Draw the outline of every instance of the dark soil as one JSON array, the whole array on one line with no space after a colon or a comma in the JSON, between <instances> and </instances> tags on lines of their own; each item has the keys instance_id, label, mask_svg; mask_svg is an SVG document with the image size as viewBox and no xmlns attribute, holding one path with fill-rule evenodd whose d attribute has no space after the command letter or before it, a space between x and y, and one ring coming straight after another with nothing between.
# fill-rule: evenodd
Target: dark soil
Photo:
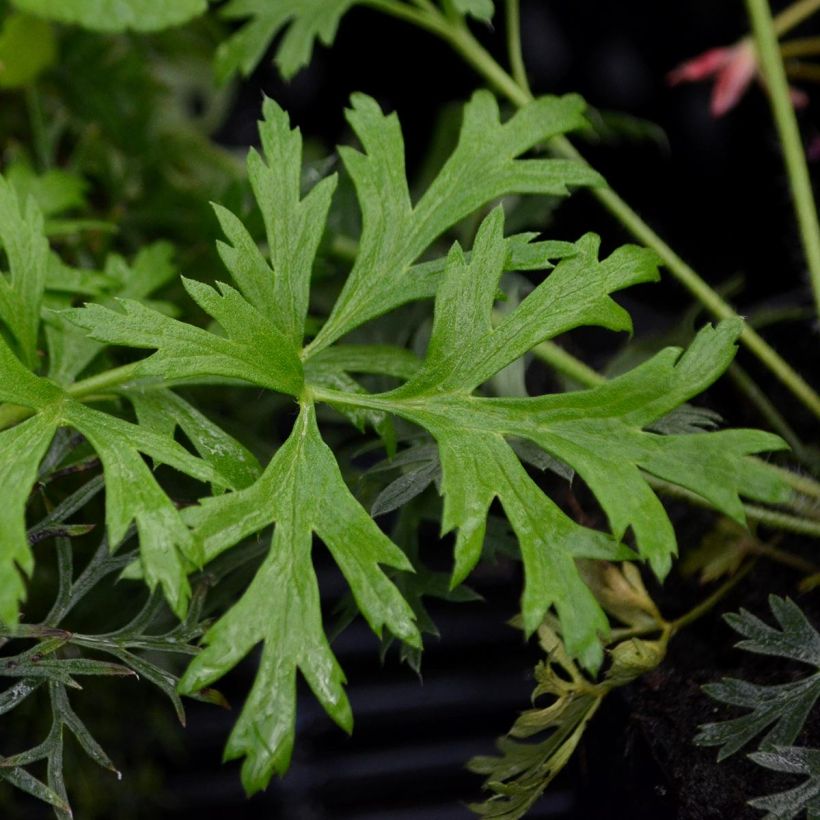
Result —
<instances>
[{"instance_id":1,"label":"dark soil","mask_svg":"<svg viewBox=\"0 0 820 820\"><path fill-rule=\"evenodd\" d=\"M740 715L743 711L717 704L702 692L701 686L725 676L766 684L782 683L804 676L810 669L732 648L738 636L717 616L710 616L677 636L663 665L627 689L614 693L599 713L583 741L574 771L567 776L578 784L578 810L571 816L593 820L623 816L638 820L662 818L681 820L742 820L762 817L760 812L746 805L746 800L791 788L801 779L772 772L749 761L745 755L756 748L751 746L718 765L717 749L696 747L692 741L699 725ZM814 624L820 614L815 598L795 596L794 574L773 568L771 564L761 564L725 602L729 612L743 606L769 622L773 621L766 599L769 591L796 599ZM809 746L820 745L820 712L815 709L797 743Z\"/></svg>"}]
</instances>

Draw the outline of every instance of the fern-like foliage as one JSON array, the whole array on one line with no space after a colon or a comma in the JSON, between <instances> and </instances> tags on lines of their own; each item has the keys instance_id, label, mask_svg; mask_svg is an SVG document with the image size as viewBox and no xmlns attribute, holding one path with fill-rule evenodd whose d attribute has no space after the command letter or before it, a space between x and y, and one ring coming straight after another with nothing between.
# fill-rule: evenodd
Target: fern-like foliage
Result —
<instances>
[{"instance_id":1,"label":"fern-like foliage","mask_svg":"<svg viewBox=\"0 0 820 820\"><path fill-rule=\"evenodd\" d=\"M532 695L533 707L520 715L508 733L497 742L499 755L474 757L468 765L471 770L485 776L484 789L492 794L487 800L471 807L478 815L499 820L517 820L524 817L567 763L580 741L588 724L609 692L629 683L660 664L665 656L668 635L666 623L646 590L639 570L634 564L624 563L621 567L605 562L581 562L583 577L606 612L629 630L659 633L659 640L646 640L633 637L616 643L608 649L609 665L600 679L589 678L568 653L556 620L549 615L537 629L539 643L547 657L535 667L536 686Z\"/></svg>"},{"instance_id":2,"label":"fern-like foliage","mask_svg":"<svg viewBox=\"0 0 820 820\"><path fill-rule=\"evenodd\" d=\"M726 721L703 725L695 740L700 745L721 747L717 759L722 760L737 752L761 734L766 733L759 743L759 750L767 751L774 747L791 745L797 737L807 717L820 695L820 635L793 601L772 595L768 600L779 627L771 627L746 610L725 616L728 623L745 638L736 646L747 651L808 664L815 670L813 674L793 682L773 686L759 685L736 679L726 679L719 683L709 684L703 689L715 700L732 705L752 709L748 714Z\"/></svg>"},{"instance_id":3,"label":"fern-like foliage","mask_svg":"<svg viewBox=\"0 0 820 820\"><path fill-rule=\"evenodd\" d=\"M789 790L750 800L749 804L767 812L764 820L791 820L806 813L809 818L816 817L820 811L820 750L797 747L793 745L820 696L820 634L793 601L773 595L768 600L778 626L773 627L746 610L725 615L726 621L744 638L735 645L749 652L806 664L814 670L810 675L791 682L773 685L761 685L738 679L727 679L704 687L705 692L719 702L751 710L746 715L702 726L694 742L704 746L719 746L718 761L723 760L758 738L757 750L748 756L756 763L777 772L805 775L806 781Z\"/></svg>"},{"instance_id":4,"label":"fern-like foliage","mask_svg":"<svg viewBox=\"0 0 820 820\"><path fill-rule=\"evenodd\" d=\"M127 622L109 631L89 634L65 628L66 621L83 603L88 594L136 559L137 551L125 548L113 555L104 536L81 572L75 573L73 537L89 533L94 526L65 523L102 491L103 482L98 476L82 484L26 533L31 544L55 538L57 562L57 593L46 616L39 622L22 624L14 628L0 626L4 652L0 662L0 677L10 683L0 694L0 715L7 714L34 699L47 699L52 723L45 739L31 748L0 757L0 779L50 805L59 820L69 820L73 816L63 770L65 738L71 734L83 751L97 764L121 777L117 768L71 703L71 693L81 688L78 677L137 677L157 687L171 702L181 724L185 722L185 709L176 689L178 677L155 662L158 653L185 657L197 653L196 643L203 633L201 614L207 585L200 582L185 620L155 631L162 620L169 621L160 594L150 594L141 609ZM46 488L59 473L58 467L77 445L77 440L63 436L56 439L39 473L39 482ZM223 698L213 689L196 694L200 700L226 705ZM30 769L45 761L46 780L40 780ZM135 532L131 527L125 539L132 542Z\"/></svg>"}]
</instances>

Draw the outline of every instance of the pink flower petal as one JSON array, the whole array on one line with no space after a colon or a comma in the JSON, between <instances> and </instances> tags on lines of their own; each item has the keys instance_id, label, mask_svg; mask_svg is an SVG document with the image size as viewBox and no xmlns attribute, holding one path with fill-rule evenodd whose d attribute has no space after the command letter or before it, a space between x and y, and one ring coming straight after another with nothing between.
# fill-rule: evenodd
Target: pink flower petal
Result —
<instances>
[{"instance_id":1,"label":"pink flower petal","mask_svg":"<svg viewBox=\"0 0 820 820\"><path fill-rule=\"evenodd\" d=\"M711 99L710 108L713 117L720 117L736 106L741 98L757 75L757 61L753 46L750 42L742 42L731 49L732 54L718 74Z\"/></svg>"},{"instance_id":2,"label":"pink flower petal","mask_svg":"<svg viewBox=\"0 0 820 820\"><path fill-rule=\"evenodd\" d=\"M723 69L732 56L732 47L722 47L712 49L682 63L667 74L667 82L672 85L688 82L695 82L710 78Z\"/></svg>"}]
</instances>

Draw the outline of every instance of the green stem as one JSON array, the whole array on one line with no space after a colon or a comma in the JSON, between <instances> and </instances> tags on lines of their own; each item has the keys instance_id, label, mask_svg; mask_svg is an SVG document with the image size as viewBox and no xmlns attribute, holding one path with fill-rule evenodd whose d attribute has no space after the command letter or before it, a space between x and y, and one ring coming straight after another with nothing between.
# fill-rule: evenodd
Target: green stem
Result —
<instances>
[{"instance_id":1,"label":"green stem","mask_svg":"<svg viewBox=\"0 0 820 820\"><path fill-rule=\"evenodd\" d=\"M803 461L805 457L805 447L793 429L765 393L739 364L733 363L728 369L727 374L752 402L757 408L760 414L774 431L778 433L790 446L799 460Z\"/></svg>"},{"instance_id":2,"label":"green stem","mask_svg":"<svg viewBox=\"0 0 820 820\"><path fill-rule=\"evenodd\" d=\"M797 534L820 538L820 522L810 519L789 514L752 504L744 503L743 510L748 520L776 530L791 532ZM713 505L702 497L678 485L642 472L643 478L657 491L664 495L682 500L693 505L708 509L714 509ZM782 471L784 479L788 471Z\"/></svg>"},{"instance_id":3,"label":"green stem","mask_svg":"<svg viewBox=\"0 0 820 820\"><path fill-rule=\"evenodd\" d=\"M363 4L392 17L405 21L431 32L441 37L445 37L448 30L449 21L440 14L434 7L430 6L430 10L424 10L429 4L421 2L415 2L416 9L394 0L363 0Z\"/></svg>"},{"instance_id":4,"label":"green stem","mask_svg":"<svg viewBox=\"0 0 820 820\"><path fill-rule=\"evenodd\" d=\"M111 390L122 386L135 378L140 362L137 362L109 370L78 382L66 388L66 393L74 399L83 399L95 394L103 394Z\"/></svg>"},{"instance_id":5,"label":"green stem","mask_svg":"<svg viewBox=\"0 0 820 820\"><path fill-rule=\"evenodd\" d=\"M781 56L785 59L812 56L820 54L820 37L813 37L799 38L781 43L780 48Z\"/></svg>"},{"instance_id":6,"label":"green stem","mask_svg":"<svg viewBox=\"0 0 820 820\"><path fill-rule=\"evenodd\" d=\"M740 568L737 572L710 595L686 613L669 624L669 638L673 637L678 632L691 624L708 613L746 577L756 563L750 560L746 565Z\"/></svg>"},{"instance_id":7,"label":"green stem","mask_svg":"<svg viewBox=\"0 0 820 820\"><path fill-rule=\"evenodd\" d=\"M762 542L758 542L749 547L749 551L756 555L760 555L778 563L796 570L806 576L811 576L817 573L820 569L814 564L798 556L780 549L776 547Z\"/></svg>"},{"instance_id":8,"label":"green stem","mask_svg":"<svg viewBox=\"0 0 820 820\"><path fill-rule=\"evenodd\" d=\"M820 227L805 155L780 51L774 23L767 0L745 0L752 26L760 67L768 88L773 114L781 142L793 200L818 312L820 317ZM820 2L813 4L820 7Z\"/></svg>"},{"instance_id":9,"label":"green stem","mask_svg":"<svg viewBox=\"0 0 820 820\"><path fill-rule=\"evenodd\" d=\"M801 23L820 9L820 0L798 0L775 17L773 21L773 28L777 37L781 37L789 31Z\"/></svg>"},{"instance_id":10,"label":"green stem","mask_svg":"<svg viewBox=\"0 0 820 820\"><path fill-rule=\"evenodd\" d=\"M792 488L805 495L816 499L820 499L820 484L807 476L796 474L789 470L764 462L766 467L777 474L791 486Z\"/></svg>"},{"instance_id":11,"label":"green stem","mask_svg":"<svg viewBox=\"0 0 820 820\"><path fill-rule=\"evenodd\" d=\"M520 0L506 0L506 29L508 53L513 78L519 86L531 95L522 49L520 10Z\"/></svg>"}]
</instances>

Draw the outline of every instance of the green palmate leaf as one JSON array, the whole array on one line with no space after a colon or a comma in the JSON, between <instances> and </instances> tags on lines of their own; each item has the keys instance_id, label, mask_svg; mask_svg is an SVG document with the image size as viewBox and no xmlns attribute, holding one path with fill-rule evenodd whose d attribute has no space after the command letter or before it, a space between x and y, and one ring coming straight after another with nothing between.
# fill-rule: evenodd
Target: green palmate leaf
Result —
<instances>
[{"instance_id":1,"label":"green palmate leaf","mask_svg":"<svg viewBox=\"0 0 820 820\"><path fill-rule=\"evenodd\" d=\"M207 0L110 0L13 0L14 5L23 11L48 19L63 23L76 24L94 30L116 32L131 29L138 31L154 31L182 24L204 13L207 9Z\"/></svg>"},{"instance_id":2,"label":"green palmate leaf","mask_svg":"<svg viewBox=\"0 0 820 820\"><path fill-rule=\"evenodd\" d=\"M555 606L568 651L592 670L600 666L607 618L578 573L577 558L620 560L635 556L620 541L631 528L638 550L662 576L676 548L672 527L644 472L690 488L736 519L744 518L738 495L777 502L790 492L774 473L755 466L746 454L783 446L779 438L750 430L663 436L647 428L711 384L733 359L739 322L704 328L688 351L667 349L640 367L595 390L536 398L496 399L473 395L488 380L544 340L584 324L630 331L630 318L610 296L625 287L657 278L657 258L646 250L627 246L600 260L597 237L589 235L574 243L534 243L532 234L505 238L503 210L497 208L482 223L471 255L455 247L446 261L420 261L439 237L463 218L511 193L567 194L568 186L599 184L601 178L575 162L519 158L540 141L583 124L583 102L575 96L537 100L503 124L491 94L479 93L467 104L459 143L437 177L415 203L410 199L399 120L359 94L348 116L364 150L341 149L363 216L358 256L330 316L311 344L302 349L311 274L335 181L331 178L302 193L301 140L277 105L266 103L261 156L252 153L248 170L265 221L268 254L262 254L241 222L224 208L216 211L227 240L219 249L237 287L185 282L191 296L221 326L215 333L187 325L133 300L122 300L119 311L98 304L63 314L98 341L156 351L133 366L136 375L167 383L224 379L291 394L302 406L294 430L258 480L237 492L212 498L184 514L194 531L191 555L209 559L274 523L272 550L243 598L208 632L207 647L183 678L183 691L194 692L222 675L262 642L262 668L229 743L226 755L246 758L242 777L250 792L287 767L293 743L295 675L300 670L332 717L345 728L351 724L341 672L326 642L310 553L312 533L324 540L351 586L355 601L375 631L387 629L413 647L420 644L411 608L379 565L409 570L408 560L353 498L317 428L314 402L321 401L345 412L354 423L379 425L396 415L425 429L435 440L442 471L443 531L457 530L454 585L465 578L480 558L490 506L498 498L517 536L526 576L522 605L525 629L531 633ZM342 336L401 304L436 295L432 337L424 362L388 347L333 346ZM540 489L521 463L538 461L533 448L581 476L597 496L609 519L611 533L598 532L575 523ZM550 268L550 260L559 260L547 278L494 324L493 313L504 270ZM380 373L406 382L391 392L368 395L353 374ZM170 431L170 406L143 418L149 427ZM165 566L166 576L178 578L185 566Z\"/></svg>"},{"instance_id":3,"label":"green palmate leaf","mask_svg":"<svg viewBox=\"0 0 820 820\"><path fill-rule=\"evenodd\" d=\"M142 457L142 453L200 479L225 486L232 483L206 462L194 457L172 440L68 399L52 384L31 376L33 389L26 391L0 391L0 397L39 411L34 417L0 434L0 486L12 503L3 506L2 517L5 525L0 532L0 588L2 592L0 618L7 622L17 622L17 602L24 596L18 568L30 573L32 560L25 534L24 515L26 500L36 478L39 463L58 428L65 425L73 427L87 438L101 459L106 479L106 515L110 541L114 547L122 540L131 521L135 521L141 538L143 570L150 587L161 585L174 611L181 614L186 610L190 591L186 575L197 559L189 532L174 505L159 485ZM11 367L3 367L3 343L0 341L0 374L13 379L15 374ZM12 356L6 347L6 358Z\"/></svg>"},{"instance_id":4,"label":"green palmate leaf","mask_svg":"<svg viewBox=\"0 0 820 820\"><path fill-rule=\"evenodd\" d=\"M717 758L722 761L765 732L758 745L760 751L769 751L776 747L789 746L795 741L820 694L820 634L809 622L798 606L790 600L771 595L769 602L780 629L768 625L746 610L726 616L727 622L746 639L739 642L736 647L752 652L805 663L818 670L805 678L778 685L760 685L737 679L727 679L704 687L704 691L717 701L752 710L741 717L702 726L694 741L700 745L721 747Z\"/></svg>"},{"instance_id":5,"label":"green palmate leaf","mask_svg":"<svg viewBox=\"0 0 820 820\"><path fill-rule=\"evenodd\" d=\"M240 290L220 283L217 289L186 279L184 285L197 304L219 323L225 335L217 335L175 320L130 299L121 300L122 314L98 305L65 314L82 327L89 329L94 340L159 350L140 365L140 374L176 381L190 381L217 376L250 382L273 390L299 395L304 380L298 353L304 331L312 264L322 233L336 178L320 181L306 197L301 197L301 137L289 127L287 115L270 100L264 105L265 120L261 127L264 159L253 151L248 160L249 174L266 222L270 261L265 259L240 221L227 210L217 206L217 215L229 242L219 244L220 254Z\"/></svg>"},{"instance_id":6,"label":"green palmate leaf","mask_svg":"<svg viewBox=\"0 0 820 820\"><path fill-rule=\"evenodd\" d=\"M331 651L323 631L318 587L311 560L311 537L314 532L324 541L351 587L356 603L375 632L380 634L384 626L401 639L417 647L420 641L411 609L379 564L407 570L413 569L404 554L380 530L347 489L333 455L320 437L312 405L305 405L291 435L268 466L261 479L248 489L206 501L201 508L189 512L189 521L195 525L195 536L209 560L244 537L276 523L270 553L243 597L206 635L207 649L193 661L182 681L182 691L190 693L201 689L233 667L259 642L264 644L259 674L226 749L227 758L245 757L242 780L248 793L264 787L273 772L283 772L289 764L294 736L296 671L300 670L325 708L338 724L349 731L353 721L343 688L344 676Z\"/></svg>"},{"instance_id":7,"label":"green palmate leaf","mask_svg":"<svg viewBox=\"0 0 820 820\"><path fill-rule=\"evenodd\" d=\"M34 376L16 357L0 337L0 400L33 409L33 417L0 434L0 486L3 497L9 499L0 512L0 621L17 623L19 602L25 596L21 572L28 574L32 567L32 558L25 530L25 503L36 478L39 464L57 430L68 425L84 434L101 458L106 480L106 515L111 545L115 548L125 535L129 523L134 520L141 535L143 570L150 586L161 585L173 609L180 614L185 611L190 591L186 575L197 558L190 535L174 505L157 482L141 455L146 455L201 480L232 487L232 482L208 463L193 456L172 440L86 406L69 398L54 382Z\"/></svg>"},{"instance_id":8,"label":"green palmate leaf","mask_svg":"<svg viewBox=\"0 0 820 820\"><path fill-rule=\"evenodd\" d=\"M225 17L232 20L246 20L245 25L218 48L216 60L217 75L224 81L238 71L248 76L261 60L271 42L281 30L286 30L276 50L276 62L284 77L289 78L310 61L315 41L319 38L326 46L333 42L341 18L351 8L363 0L231 0L221 12Z\"/></svg>"},{"instance_id":9,"label":"green palmate leaf","mask_svg":"<svg viewBox=\"0 0 820 820\"><path fill-rule=\"evenodd\" d=\"M301 139L280 108L268 100L260 128L265 160L253 152L249 159L249 174L266 222L270 261L265 259L240 221L222 207L216 211L229 242L220 245L220 252L239 290L220 283L217 289L185 279L185 285L194 300L222 326L226 336L219 336L177 321L130 300L121 301L122 314L97 305L65 314L99 341L158 350L140 365L139 374L178 381L220 376L299 396L304 381L298 350L302 340L312 266L336 179L323 180L303 199L301 193ZM344 158L357 184L364 220L360 254L333 313L309 351L308 361L343 334L405 302L431 296L441 268L434 263L421 266L417 283L407 270L442 232L487 202L511 192L566 194L568 184L596 184L600 177L579 164L567 161L515 159L542 139L581 125L583 102L576 97L538 99L502 126L493 96L479 92L466 107L461 142L435 182L415 207L411 206L404 169L403 144L396 116L385 117L372 99L357 94L350 118L369 154L347 151ZM529 243L533 235L508 239L506 259L530 269L576 251L565 243Z\"/></svg>"}]
</instances>

